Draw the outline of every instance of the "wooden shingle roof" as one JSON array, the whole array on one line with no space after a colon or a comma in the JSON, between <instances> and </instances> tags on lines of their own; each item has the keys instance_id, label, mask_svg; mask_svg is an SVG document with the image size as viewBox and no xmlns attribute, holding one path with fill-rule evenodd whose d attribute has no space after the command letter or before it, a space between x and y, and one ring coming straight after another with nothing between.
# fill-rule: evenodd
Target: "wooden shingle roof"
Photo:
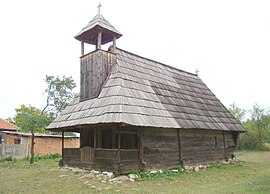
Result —
<instances>
[{"instance_id":1,"label":"wooden shingle roof","mask_svg":"<svg viewBox=\"0 0 270 194\"><path fill-rule=\"evenodd\" d=\"M102 42L100 43L105 44L112 41L114 36L117 38L115 39L117 39L123 35L111 25L101 14L97 14L75 37L76 40L82 41L86 43L93 44L95 45L97 40L96 41L97 33L98 29L99 29L103 32L102 41Z\"/></svg>"},{"instance_id":2,"label":"wooden shingle roof","mask_svg":"<svg viewBox=\"0 0 270 194\"><path fill-rule=\"evenodd\" d=\"M236 120L198 76L139 56L117 48L116 54L117 58L116 63L113 67L98 97L81 102L77 96L73 101L48 127L49 130L56 129L66 129L84 125L92 125L108 123L124 123L128 125L164 128L199 129L206 129L230 131L246 131Z\"/></svg>"}]
</instances>

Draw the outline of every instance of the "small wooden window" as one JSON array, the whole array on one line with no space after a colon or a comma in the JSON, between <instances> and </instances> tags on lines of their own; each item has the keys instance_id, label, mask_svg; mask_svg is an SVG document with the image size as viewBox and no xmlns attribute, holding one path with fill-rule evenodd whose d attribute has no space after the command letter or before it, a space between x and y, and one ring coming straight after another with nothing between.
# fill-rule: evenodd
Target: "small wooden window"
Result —
<instances>
[{"instance_id":1,"label":"small wooden window","mask_svg":"<svg viewBox=\"0 0 270 194\"><path fill-rule=\"evenodd\" d=\"M19 138L14 138L14 144L21 144L21 139Z\"/></svg>"},{"instance_id":2,"label":"small wooden window","mask_svg":"<svg viewBox=\"0 0 270 194\"><path fill-rule=\"evenodd\" d=\"M214 145L216 149L217 146L217 137L214 137Z\"/></svg>"}]
</instances>

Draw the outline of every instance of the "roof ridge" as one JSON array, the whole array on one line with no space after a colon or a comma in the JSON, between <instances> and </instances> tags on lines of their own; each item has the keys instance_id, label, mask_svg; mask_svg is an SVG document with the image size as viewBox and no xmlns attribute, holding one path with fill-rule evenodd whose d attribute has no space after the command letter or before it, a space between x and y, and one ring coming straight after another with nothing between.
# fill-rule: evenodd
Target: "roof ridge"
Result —
<instances>
[{"instance_id":1,"label":"roof ridge","mask_svg":"<svg viewBox=\"0 0 270 194\"><path fill-rule=\"evenodd\" d=\"M127 53L143 59L146 60L156 63L157 63L166 67L179 71L183 73L186 73L193 76L198 77L198 75L193 73L188 72L177 68L166 64L164 63L159 62L145 57L143 57L137 54L132 53L128 51L122 49L118 47L115 49L121 50L119 51L125 52Z\"/></svg>"}]
</instances>

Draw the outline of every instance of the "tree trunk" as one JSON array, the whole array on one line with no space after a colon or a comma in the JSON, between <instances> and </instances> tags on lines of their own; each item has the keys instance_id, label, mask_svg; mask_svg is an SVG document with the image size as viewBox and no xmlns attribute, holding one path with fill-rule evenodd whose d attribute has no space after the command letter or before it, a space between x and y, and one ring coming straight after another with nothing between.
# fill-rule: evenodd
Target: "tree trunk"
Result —
<instances>
[{"instance_id":1,"label":"tree trunk","mask_svg":"<svg viewBox=\"0 0 270 194\"><path fill-rule=\"evenodd\" d=\"M260 123L258 122L260 122L258 118L257 119L257 127L259 139L259 148L261 151L262 147L262 139L261 130Z\"/></svg>"},{"instance_id":2,"label":"tree trunk","mask_svg":"<svg viewBox=\"0 0 270 194\"><path fill-rule=\"evenodd\" d=\"M31 153L30 164L34 164L34 143L35 145L34 140L34 131L32 131L31 142Z\"/></svg>"}]
</instances>

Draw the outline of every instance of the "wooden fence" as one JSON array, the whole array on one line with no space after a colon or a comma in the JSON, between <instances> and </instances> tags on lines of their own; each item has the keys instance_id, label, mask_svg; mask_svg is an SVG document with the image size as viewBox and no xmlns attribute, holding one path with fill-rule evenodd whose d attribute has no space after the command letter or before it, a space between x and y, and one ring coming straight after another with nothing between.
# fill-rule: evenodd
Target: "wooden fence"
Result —
<instances>
[{"instance_id":1,"label":"wooden fence","mask_svg":"<svg viewBox=\"0 0 270 194\"><path fill-rule=\"evenodd\" d=\"M0 144L0 160L5 158L10 157L18 159L20 159L24 158L28 156L28 145L26 144Z\"/></svg>"}]
</instances>

